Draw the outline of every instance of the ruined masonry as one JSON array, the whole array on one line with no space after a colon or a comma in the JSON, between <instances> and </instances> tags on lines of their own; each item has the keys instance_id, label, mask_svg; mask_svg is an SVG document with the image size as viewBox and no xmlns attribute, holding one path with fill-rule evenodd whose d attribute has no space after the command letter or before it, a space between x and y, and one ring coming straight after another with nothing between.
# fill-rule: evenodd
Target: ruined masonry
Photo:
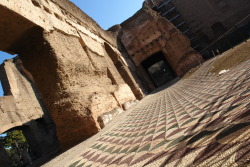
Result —
<instances>
[{"instance_id":1,"label":"ruined masonry","mask_svg":"<svg viewBox=\"0 0 250 167\"><path fill-rule=\"evenodd\" d=\"M25 0L21 2L17 0L0 0L0 50L19 56L11 60L5 61L1 66L1 75L0 79L3 86L5 96L0 98L0 133L18 128L23 130L24 134L32 148L41 157L60 150L66 150L97 133L114 117L121 113L137 100L141 100L145 95L159 87L163 84L175 78L184 75L187 71L203 62L203 58L191 48L189 39L185 36L169 22L151 9L145 6L129 19L119 25L112 27L107 31L102 30L99 25L68 0ZM158 75L164 75L166 79L160 81Z\"/></svg>"},{"instance_id":2,"label":"ruined masonry","mask_svg":"<svg viewBox=\"0 0 250 167\"><path fill-rule=\"evenodd\" d=\"M245 0L202 0L204 1L196 0L145 0L145 3L151 8L162 16L169 20L174 25L190 39L191 45L196 51L201 51L207 47L219 37L234 27L240 29L236 32L232 33L232 30L228 33L229 35L226 40L222 41L217 44L216 49L224 49L225 45L229 45L227 40L230 40L230 45L234 45L238 40L246 39L249 34L249 30L250 22L249 24L250 5L249 1Z\"/></svg>"}]
</instances>

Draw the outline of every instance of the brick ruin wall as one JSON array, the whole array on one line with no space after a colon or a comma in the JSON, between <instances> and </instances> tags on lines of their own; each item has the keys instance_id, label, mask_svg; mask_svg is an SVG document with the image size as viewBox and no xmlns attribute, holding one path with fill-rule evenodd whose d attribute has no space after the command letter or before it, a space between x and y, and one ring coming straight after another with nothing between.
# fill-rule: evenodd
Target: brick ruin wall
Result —
<instances>
[{"instance_id":1,"label":"brick ruin wall","mask_svg":"<svg viewBox=\"0 0 250 167\"><path fill-rule=\"evenodd\" d=\"M1 0L0 5L0 50L14 54L18 54L23 68L30 77L26 85L30 85L31 80L41 97L40 101L44 103L49 113L45 113L36 104L39 100L34 102L25 98L36 99L33 97L28 97L26 92L20 96L15 96L15 90L23 90L26 80L19 85L18 89L7 88L5 89L14 91L0 99L2 106L9 106L1 113L0 117L7 112L16 112L17 115L24 115L23 121L19 121L20 117L9 119L12 123L8 124L6 128L1 127L1 132L47 115L50 115L56 126L56 133L63 150L67 149L97 133L103 125L99 124L98 119L101 116L121 108L128 102L143 98L144 92L143 80L147 80L140 68L140 63L154 53L161 50L169 63L178 75L182 75L191 68L198 64L197 60L202 61L202 58L192 50L188 39L184 36L170 23L148 9L142 9L130 19L119 26L118 31L104 31L89 17L73 4L66 0L25 0L21 2L14 0ZM4 73L8 72L7 68L13 71L9 74L5 75L5 79L12 75L15 79L8 80L9 85L15 86L16 82L21 82L23 78L15 63L8 61L3 64L5 68ZM33 107L37 109L27 113L17 110L18 105L24 106L18 108ZM29 86L28 90L33 87Z\"/></svg>"},{"instance_id":2,"label":"brick ruin wall","mask_svg":"<svg viewBox=\"0 0 250 167\"><path fill-rule=\"evenodd\" d=\"M23 63L25 68L32 74L36 86L52 118L56 125L57 135L63 149L67 149L89 137L97 133L101 129L97 121L98 117L104 113L120 107L125 103L136 99L130 88L123 79L106 50L104 44L108 46L115 54L116 58L120 59L121 54L117 49L117 45L114 37L109 33L103 30L90 18L74 5L68 1L26 0L21 2L4 0L0 2L0 34L1 40L0 45L0 49L5 52L18 54ZM42 112L33 110L35 117L27 117L32 120L42 116ZM2 130L3 131L18 125L14 123L9 127ZM19 122L14 117L12 122ZM30 120L26 120L18 124L19 125ZM9 97L4 97L0 100L5 100ZM22 102L25 107L29 105ZM120 66L127 66L124 63Z\"/></svg>"},{"instance_id":3,"label":"brick ruin wall","mask_svg":"<svg viewBox=\"0 0 250 167\"><path fill-rule=\"evenodd\" d=\"M5 92L5 96L1 97L0 100L0 134L14 127L23 125L31 120L41 119L44 115L43 110L39 102L39 96L33 88L33 85L25 75L22 67L19 62L13 63L11 59L3 63L0 67L0 78L3 84L3 90L10 90ZM22 74L21 72L22 69Z\"/></svg>"},{"instance_id":4,"label":"brick ruin wall","mask_svg":"<svg viewBox=\"0 0 250 167\"><path fill-rule=\"evenodd\" d=\"M170 0L174 5L178 11L180 15L185 21L188 25L192 32L198 35L203 34L207 36L210 41L214 41L217 37L212 28L216 23L221 23L224 27L226 31L233 27L240 21L250 14L250 4L248 0L204 0L203 1L197 0ZM145 0L145 4L146 3L152 7L155 5L160 6L163 4L168 2L168 0Z\"/></svg>"},{"instance_id":5,"label":"brick ruin wall","mask_svg":"<svg viewBox=\"0 0 250 167\"><path fill-rule=\"evenodd\" d=\"M118 26L113 27L109 30L116 33L123 46L125 47L128 54L138 72L144 77L142 77L145 81L147 86L152 88L152 83L147 75L147 71L142 67L142 62L150 57L154 54L161 51L164 55L165 58L173 70L177 77L183 75L192 68L198 65L204 61L202 57L198 54L191 48L189 39L185 36L175 27L166 19L162 17L158 14L146 6L145 6L140 10L133 16Z\"/></svg>"}]
</instances>

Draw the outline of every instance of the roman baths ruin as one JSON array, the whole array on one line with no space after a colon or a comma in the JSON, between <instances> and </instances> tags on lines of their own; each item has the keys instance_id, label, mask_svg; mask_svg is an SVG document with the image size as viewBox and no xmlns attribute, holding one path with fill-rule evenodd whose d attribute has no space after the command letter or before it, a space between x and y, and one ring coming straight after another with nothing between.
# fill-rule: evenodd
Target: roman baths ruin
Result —
<instances>
[{"instance_id":1,"label":"roman baths ruin","mask_svg":"<svg viewBox=\"0 0 250 167\"><path fill-rule=\"evenodd\" d=\"M224 51L229 49L229 48L238 44L243 40L246 40L249 36L249 11L250 5L248 1L244 0L234 1L236 0L207 0L203 1L195 0L188 1L176 0L146 0L145 2L155 11L163 17L167 19L174 25L184 34L190 39L191 45L194 49L200 52L205 59L211 58L211 51L216 50ZM219 38L217 44L208 48L210 44ZM210 53L207 53L208 50Z\"/></svg>"},{"instance_id":2,"label":"roman baths ruin","mask_svg":"<svg viewBox=\"0 0 250 167\"><path fill-rule=\"evenodd\" d=\"M0 50L16 56L12 59L5 60L0 66L0 79L4 94L0 99L0 134L19 132L24 136L28 150L24 151L17 147L24 166L90 166L163 166L178 160L178 166L187 166L191 164L203 166L224 162L228 165L249 165L249 126L250 54L249 46L250 28L250 4L245 0L236 1L232 0L226 1L207 0L203 2L171 0L145 0L140 10L122 23L103 30L96 22L68 0L0 0ZM9 167L13 166L4 142L0 143L0 167ZM215 157L205 154L212 150L211 154L222 152L224 157ZM227 55L235 55L230 63ZM209 59L217 54L222 54L215 58ZM209 140L213 137L217 139L213 142ZM210 7L204 6L205 2Z\"/></svg>"}]
</instances>

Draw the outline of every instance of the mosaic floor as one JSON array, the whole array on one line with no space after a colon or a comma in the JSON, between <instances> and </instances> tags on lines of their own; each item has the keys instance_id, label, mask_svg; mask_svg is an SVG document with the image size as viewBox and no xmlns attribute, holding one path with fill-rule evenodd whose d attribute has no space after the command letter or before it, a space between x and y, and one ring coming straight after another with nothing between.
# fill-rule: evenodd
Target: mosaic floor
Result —
<instances>
[{"instance_id":1,"label":"mosaic floor","mask_svg":"<svg viewBox=\"0 0 250 167\"><path fill-rule=\"evenodd\" d=\"M165 166L169 167L200 166L212 167L233 166L250 166L250 61L245 62L228 72L222 75L209 74L207 68L211 67L208 61L190 77L180 81L171 87L154 94L149 95L124 118L104 134L70 163L68 167L90 167L117 166L121 167L126 166Z\"/></svg>"}]
</instances>

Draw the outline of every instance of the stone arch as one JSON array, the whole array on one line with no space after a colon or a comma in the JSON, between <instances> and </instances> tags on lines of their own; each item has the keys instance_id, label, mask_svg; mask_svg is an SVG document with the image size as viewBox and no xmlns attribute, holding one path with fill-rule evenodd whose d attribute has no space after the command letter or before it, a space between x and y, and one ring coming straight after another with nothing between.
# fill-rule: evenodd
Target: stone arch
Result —
<instances>
[{"instance_id":1,"label":"stone arch","mask_svg":"<svg viewBox=\"0 0 250 167\"><path fill-rule=\"evenodd\" d=\"M45 118L41 118L39 119L30 121L25 124L11 128L1 134L5 136L7 132L20 131L20 132L24 137L26 141L24 141L27 145L27 150L25 149L20 150L18 156L22 156L22 162L26 167L26 165L35 164L40 166L40 162L41 164L45 159L50 158L52 158L50 154L56 150L58 151L59 146L59 142L55 142L56 136L51 135L51 129L47 127L52 125L48 125L48 120L44 119ZM10 164L9 157L5 153L5 149L1 143L0 144L0 154L2 154L5 156L5 160L0 158L0 164L5 163L5 164ZM17 147L19 143L13 139L17 144Z\"/></svg>"}]
</instances>

